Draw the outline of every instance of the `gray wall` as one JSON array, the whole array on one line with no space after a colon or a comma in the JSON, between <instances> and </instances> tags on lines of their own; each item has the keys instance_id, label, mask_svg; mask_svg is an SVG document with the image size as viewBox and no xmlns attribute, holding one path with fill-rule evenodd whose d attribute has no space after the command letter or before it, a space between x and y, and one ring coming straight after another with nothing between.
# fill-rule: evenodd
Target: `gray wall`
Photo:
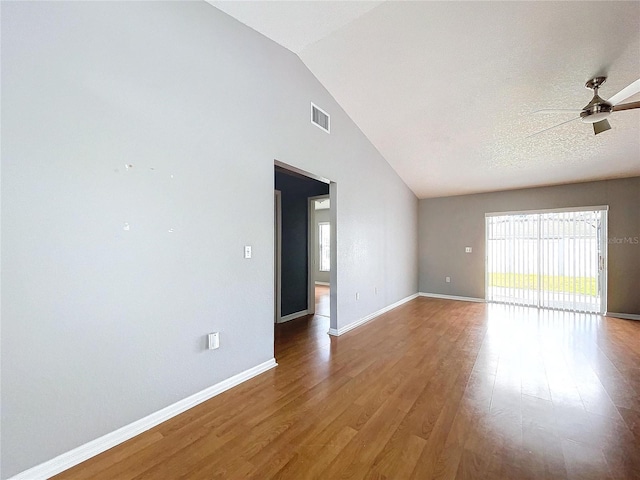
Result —
<instances>
[{"instance_id":1,"label":"gray wall","mask_svg":"<svg viewBox=\"0 0 640 480\"><path fill-rule=\"evenodd\" d=\"M484 214L490 212L527 210L584 206L609 205L608 224L608 311L619 313L640 313L640 243L616 243L614 238L640 237L640 177L633 178L499 192L419 200L419 288L421 292L481 298L485 297L485 219ZM467 255L464 251L464 246L471 246L474 252ZM445 283L445 276L451 276L451 284Z\"/></svg>"},{"instance_id":2,"label":"gray wall","mask_svg":"<svg viewBox=\"0 0 640 480\"><path fill-rule=\"evenodd\" d=\"M314 280L317 282L330 283L330 271L319 271L320 264L319 261L319 232L318 223L326 223L330 222L330 210L327 209L314 210L314 233L313 231L314 239Z\"/></svg>"},{"instance_id":3,"label":"gray wall","mask_svg":"<svg viewBox=\"0 0 640 480\"><path fill-rule=\"evenodd\" d=\"M273 357L273 175L275 159L332 180L337 206L337 316L331 320L338 329L417 291L417 199L295 55L203 2L2 2L2 344L2 478L6 478L136 420ZM309 122L311 100L333 116L330 136ZM220 350L204 350L204 335L213 331L221 332ZM253 245L253 259L243 259L243 245Z\"/></svg>"}]
</instances>

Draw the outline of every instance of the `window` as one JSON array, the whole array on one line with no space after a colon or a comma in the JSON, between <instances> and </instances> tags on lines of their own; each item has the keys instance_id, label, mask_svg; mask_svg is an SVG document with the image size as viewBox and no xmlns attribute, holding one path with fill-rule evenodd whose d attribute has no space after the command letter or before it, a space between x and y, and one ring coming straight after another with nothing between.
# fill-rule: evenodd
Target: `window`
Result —
<instances>
[{"instance_id":1,"label":"window","mask_svg":"<svg viewBox=\"0 0 640 480\"><path fill-rule=\"evenodd\" d=\"M330 224L327 222L318 223L319 239L319 271L330 271Z\"/></svg>"}]
</instances>

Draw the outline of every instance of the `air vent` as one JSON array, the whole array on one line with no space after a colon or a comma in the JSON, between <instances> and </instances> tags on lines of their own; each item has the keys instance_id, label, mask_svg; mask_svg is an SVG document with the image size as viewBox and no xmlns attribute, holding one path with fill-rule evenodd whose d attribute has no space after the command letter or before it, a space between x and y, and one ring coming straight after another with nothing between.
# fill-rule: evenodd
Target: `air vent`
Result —
<instances>
[{"instance_id":1,"label":"air vent","mask_svg":"<svg viewBox=\"0 0 640 480\"><path fill-rule=\"evenodd\" d=\"M312 103L311 104L311 122L326 132L330 134L330 116L325 112L321 109Z\"/></svg>"}]
</instances>

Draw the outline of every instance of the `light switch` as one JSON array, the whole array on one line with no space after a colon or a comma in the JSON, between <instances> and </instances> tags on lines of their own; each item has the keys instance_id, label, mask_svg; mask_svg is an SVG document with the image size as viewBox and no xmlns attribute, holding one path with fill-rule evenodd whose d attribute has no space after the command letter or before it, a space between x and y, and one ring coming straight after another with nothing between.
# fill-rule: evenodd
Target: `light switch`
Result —
<instances>
[{"instance_id":1,"label":"light switch","mask_svg":"<svg viewBox=\"0 0 640 480\"><path fill-rule=\"evenodd\" d=\"M219 341L219 332L209 333L207 340L208 340L207 345L207 349L211 350L219 348L220 344Z\"/></svg>"},{"instance_id":2,"label":"light switch","mask_svg":"<svg viewBox=\"0 0 640 480\"><path fill-rule=\"evenodd\" d=\"M244 258L247 259L251 258L252 256L252 247L248 245L244 247Z\"/></svg>"}]
</instances>

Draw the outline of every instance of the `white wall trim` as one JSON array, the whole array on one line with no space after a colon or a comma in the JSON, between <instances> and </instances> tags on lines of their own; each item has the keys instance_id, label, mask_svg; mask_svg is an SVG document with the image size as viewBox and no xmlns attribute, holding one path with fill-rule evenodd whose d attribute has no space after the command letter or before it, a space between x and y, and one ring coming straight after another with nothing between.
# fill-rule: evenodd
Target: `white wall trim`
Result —
<instances>
[{"instance_id":1,"label":"white wall trim","mask_svg":"<svg viewBox=\"0 0 640 480\"><path fill-rule=\"evenodd\" d=\"M640 314L629 314L621 313L607 312L605 316L631 320L639 320L640 322Z\"/></svg>"},{"instance_id":2,"label":"white wall trim","mask_svg":"<svg viewBox=\"0 0 640 480\"><path fill-rule=\"evenodd\" d=\"M329 282L325 282L315 281L316 286L317 285L330 286L330 283Z\"/></svg>"},{"instance_id":3,"label":"white wall trim","mask_svg":"<svg viewBox=\"0 0 640 480\"><path fill-rule=\"evenodd\" d=\"M273 358L265 362L242 372L162 409L72 450L16 475L8 480L44 480L60 473L76 465L142 433L227 390L240 384L276 366L277 362Z\"/></svg>"},{"instance_id":4,"label":"white wall trim","mask_svg":"<svg viewBox=\"0 0 640 480\"><path fill-rule=\"evenodd\" d=\"M334 336L339 336L391 310L405 303L418 297L418 292L405 298L364 317L341 328L336 329L332 328L329 329L328 334Z\"/></svg>"},{"instance_id":5,"label":"white wall trim","mask_svg":"<svg viewBox=\"0 0 640 480\"><path fill-rule=\"evenodd\" d=\"M430 293L420 292L419 296L434 298L463 301L482 303L486 303L486 299L471 297L457 296L441 294Z\"/></svg>"},{"instance_id":6,"label":"white wall trim","mask_svg":"<svg viewBox=\"0 0 640 480\"><path fill-rule=\"evenodd\" d=\"M278 323L282 323L290 321L310 314L308 310L304 310L302 311L296 312L281 317Z\"/></svg>"}]
</instances>

